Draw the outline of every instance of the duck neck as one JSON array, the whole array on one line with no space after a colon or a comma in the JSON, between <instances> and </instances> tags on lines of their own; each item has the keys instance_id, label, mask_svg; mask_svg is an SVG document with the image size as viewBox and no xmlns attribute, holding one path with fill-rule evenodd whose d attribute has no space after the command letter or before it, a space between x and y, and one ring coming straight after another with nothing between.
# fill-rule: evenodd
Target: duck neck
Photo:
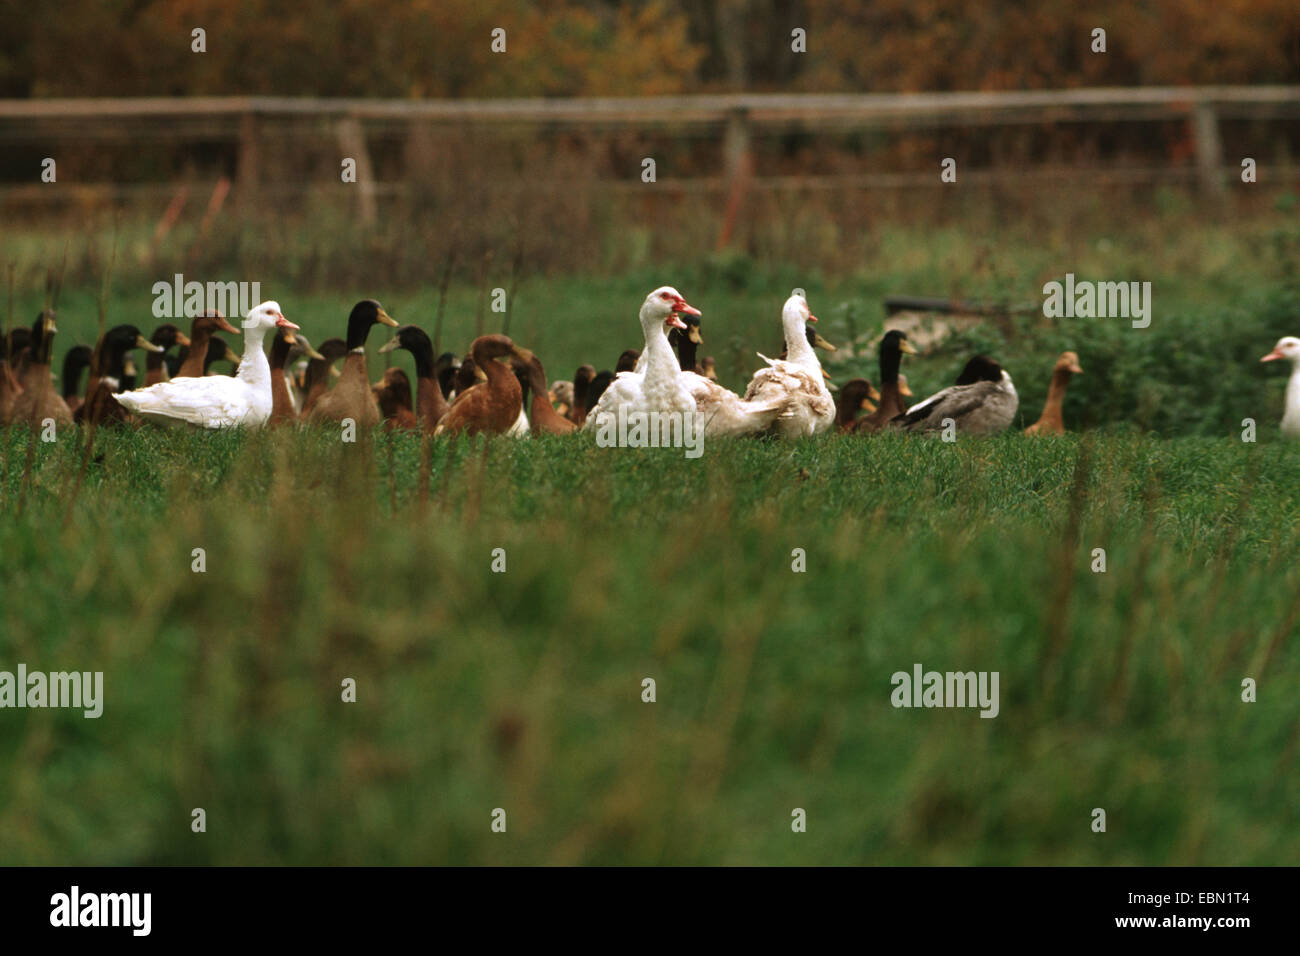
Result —
<instances>
[{"instance_id":1,"label":"duck neck","mask_svg":"<svg viewBox=\"0 0 1300 956\"><path fill-rule=\"evenodd\" d=\"M787 356L786 361L801 365L819 365L813 347L807 340L806 321L799 315L787 315L783 321Z\"/></svg>"},{"instance_id":2,"label":"duck neck","mask_svg":"<svg viewBox=\"0 0 1300 956\"><path fill-rule=\"evenodd\" d=\"M1292 415L1300 416L1300 361L1293 363L1291 376L1288 381L1286 392L1286 400L1287 412Z\"/></svg>"},{"instance_id":3,"label":"duck neck","mask_svg":"<svg viewBox=\"0 0 1300 956\"><path fill-rule=\"evenodd\" d=\"M263 349L263 342L266 330L255 326L245 329L245 344L243 356L235 376L249 385L270 385L270 367Z\"/></svg>"},{"instance_id":4,"label":"duck neck","mask_svg":"<svg viewBox=\"0 0 1300 956\"><path fill-rule=\"evenodd\" d=\"M697 364L697 357L698 345L689 336L689 330L680 334L678 342L678 352L680 368L684 371L695 371Z\"/></svg>"},{"instance_id":5,"label":"duck neck","mask_svg":"<svg viewBox=\"0 0 1300 956\"><path fill-rule=\"evenodd\" d=\"M643 354L646 360L645 371L646 380L663 381L675 379L679 371L678 361L667 338L662 321L651 320L648 324L643 317L643 328L645 339L645 346Z\"/></svg>"},{"instance_id":6,"label":"duck neck","mask_svg":"<svg viewBox=\"0 0 1300 956\"><path fill-rule=\"evenodd\" d=\"M1040 420L1055 422L1062 422L1062 406L1071 374L1068 370L1061 369L1054 372Z\"/></svg>"}]
</instances>

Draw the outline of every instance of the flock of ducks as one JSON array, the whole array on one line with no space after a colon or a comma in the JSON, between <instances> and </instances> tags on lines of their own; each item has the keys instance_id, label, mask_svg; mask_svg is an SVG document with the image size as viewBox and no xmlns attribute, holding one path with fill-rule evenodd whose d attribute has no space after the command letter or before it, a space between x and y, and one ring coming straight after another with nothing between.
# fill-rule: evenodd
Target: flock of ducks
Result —
<instances>
[{"instance_id":1,"label":"flock of ducks","mask_svg":"<svg viewBox=\"0 0 1300 956\"><path fill-rule=\"evenodd\" d=\"M651 291L638 311L644 347L623 352L613 372L582 365L571 380L548 383L540 358L502 334L479 336L462 359L449 352L435 358L430 337L416 325L399 325L375 299L358 301L349 314L345 339L328 339L316 350L273 300L256 305L237 328L217 312L206 312L194 319L188 336L172 324L160 325L148 339L133 325L117 325L103 334L94 349L77 344L63 356L61 393L55 390L52 362L56 320L52 309L43 310L31 327L0 337L0 423L54 424L143 422L209 428L353 421L359 427L421 430L429 434L571 434L629 412L701 415L706 437L771 436L792 438L828 432L992 435L1010 427L1020 403L1010 374L984 354L970 358L955 383L916 403L901 371L902 357L916 352L902 331L887 331L879 345L879 387L862 377L845 382L834 399L816 349L835 350L809 324L817 322L802 294L787 298L781 313L785 350L778 359L765 356L741 395L718 384L714 360L700 357L701 313L670 285ZM1062 404L1071 378L1082 373L1077 354L1067 350L1056 361L1042 415L1024 431L1027 435L1063 434ZM376 324L397 330L379 352L410 351L416 371L414 395L406 372L392 367L372 385L366 359L366 340ZM1293 364L1282 425L1284 435L1300 437L1300 338L1284 337L1262 361L1288 359ZM242 355L236 356L216 332L239 333L245 338ZM214 362L235 362L235 375L209 374ZM146 355L145 379L137 384L136 350ZM77 388L83 371L88 374L84 393ZM272 335L269 361L263 343Z\"/></svg>"}]
</instances>

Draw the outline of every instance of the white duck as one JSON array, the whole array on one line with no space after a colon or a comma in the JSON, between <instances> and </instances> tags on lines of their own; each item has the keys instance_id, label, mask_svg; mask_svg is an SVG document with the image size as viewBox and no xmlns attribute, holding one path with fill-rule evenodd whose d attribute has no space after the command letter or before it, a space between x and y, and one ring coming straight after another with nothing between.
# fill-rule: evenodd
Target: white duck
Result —
<instances>
[{"instance_id":1,"label":"white duck","mask_svg":"<svg viewBox=\"0 0 1300 956\"><path fill-rule=\"evenodd\" d=\"M774 434L792 438L824 432L834 424L836 410L835 403L826 385L820 364L813 347L808 341L806 323L818 321L811 313L804 296L796 294L787 299L781 311L787 354L784 360L774 360L758 354L770 366L755 373L743 397L746 402L768 405L779 401L783 406L773 425Z\"/></svg>"},{"instance_id":2,"label":"white duck","mask_svg":"<svg viewBox=\"0 0 1300 956\"><path fill-rule=\"evenodd\" d=\"M619 373L601 395L596 405L587 416L584 428L590 430L597 429L603 416L617 415L620 406L627 406L627 412L693 413L696 409L696 402L690 391L682 381L678 361L668 341L666 331L669 327L686 328L677 313L700 315L699 311L688 304L677 290L669 286L663 286L650 293L642 304L639 315L645 342L643 354L646 360L641 370Z\"/></svg>"},{"instance_id":3,"label":"white duck","mask_svg":"<svg viewBox=\"0 0 1300 956\"><path fill-rule=\"evenodd\" d=\"M179 377L145 388L113 395L129 411L157 424L172 425L188 424L212 429L240 426L258 427L266 423L272 410L271 370L262 346L266 334L278 326L294 330L300 328L285 318L276 302L268 301L254 307L243 322L245 347L236 376Z\"/></svg>"},{"instance_id":4,"label":"white duck","mask_svg":"<svg viewBox=\"0 0 1300 956\"><path fill-rule=\"evenodd\" d=\"M693 361L679 356L680 378L695 399L697 411L705 421L704 435L708 437L756 435L768 431L787 404L782 396L769 401L748 402L711 379L687 367L688 360L693 367ZM702 344L697 321L688 325L687 333L695 344ZM636 361L635 371L643 373L647 359L643 351ZM680 337L677 345L684 347Z\"/></svg>"},{"instance_id":5,"label":"white duck","mask_svg":"<svg viewBox=\"0 0 1300 956\"><path fill-rule=\"evenodd\" d=\"M1292 372L1286 389L1285 406L1280 428L1283 435L1287 437L1300 437L1300 338L1287 336L1280 339L1270 353L1261 358L1261 363L1285 358L1292 362Z\"/></svg>"}]
</instances>

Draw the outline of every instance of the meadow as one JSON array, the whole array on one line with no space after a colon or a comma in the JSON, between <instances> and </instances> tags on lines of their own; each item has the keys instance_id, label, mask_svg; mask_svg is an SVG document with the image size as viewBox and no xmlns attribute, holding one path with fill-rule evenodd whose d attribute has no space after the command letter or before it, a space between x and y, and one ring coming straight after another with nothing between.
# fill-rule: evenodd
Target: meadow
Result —
<instances>
[{"instance_id":1,"label":"meadow","mask_svg":"<svg viewBox=\"0 0 1300 956\"><path fill-rule=\"evenodd\" d=\"M329 428L205 434L126 427L38 442L23 428L0 429L0 666L104 671L105 712L8 710L0 724L0 861L17 864L570 864L1289 864L1300 855L1298 538L1300 447L1277 438L1285 375L1257 360L1300 322L1292 196L1232 229L1185 207L1111 231L880 225L854 268L819 271L732 252L663 260L630 252L583 275L522 275L507 319L485 310L486 290L510 277L454 278L446 291L443 347L463 351L477 330L501 328L542 357L553 380L585 361L606 368L637 339L635 308L649 288L670 281L704 312L705 349L733 389L779 344L779 303L800 285L839 352L823 357L835 381L874 371L881 296L896 292L1034 303L1043 282L1063 274L1153 281L1156 314L1149 330L1115 319L1047 323L1038 312L982 322L903 366L919 395L948 384L971 351L994 354L1017 380L1023 427L1038 415L1056 353L1075 348L1086 372L1070 387L1065 438L931 441L892 437L708 443L694 462L677 450L599 449L591 438L457 441L380 433L346 445ZM18 264L13 322L41 308L43 271L72 245L59 305L59 347L95 339L102 281L106 322L153 327L151 285L184 265L152 260L126 230L112 268L104 233L80 245L33 230L0 241L4 257ZM376 259L290 248L235 276L257 280L314 342L340 334L350 304L365 294L432 332L442 294L436 283L388 284ZM940 671L998 671L1002 698L994 720L969 709L894 709L890 676L919 664ZM294 264L341 262L334 284ZM370 354L371 378L404 353ZM490 831L493 809L507 811L507 833ZM791 832L793 809L807 811L807 833ZM207 811L207 833L190 831L196 807ZM1106 809L1107 832L1092 832L1093 808ZM1246 417L1257 421L1258 442L1240 440ZM1243 679L1257 681L1257 701L1242 702ZM344 679L356 680L356 703L341 701ZM642 701L644 678L656 681L656 701Z\"/></svg>"},{"instance_id":2,"label":"meadow","mask_svg":"<svg viewBox=\"0 0 1300 956\"><path fill-rule=\"evenodd\" d=\"M1300 447L1280 442L1103 436L944 442L893 438L714 443L693 463L674 450L598 449L590 439L453 442L381 434L347 446L328 430L222 433L100 431L85 467L77 439L42 444L16 428L4 433L0 570L5 592L0 660L46 669L103 670L106 702L97 721L73 711L8 711L0 738L0 858L9 863L504 863L1281 864L1300 853L1296 623ZM890 674L925 668L1000 672L1001 713L892 708ZM190 832L192 808L206 809L207 833ZM493 809L507 810L507 834L489 831ZM807 833L791 833L793 809L808 811ZM1242 702L1244 677L1258 681L1258 702ZM1107 810L1107 832L1089 829L1095 807ZM341 702L344 678L357 680L357 702ZM657 682L655 703L641 701L645 677ZM494 549L505 549L505 572L493 572ZM792 571L795 548L806 554L806 572ZM207 571L191 570L201 546Z\"/></svg>"}]
</instances>

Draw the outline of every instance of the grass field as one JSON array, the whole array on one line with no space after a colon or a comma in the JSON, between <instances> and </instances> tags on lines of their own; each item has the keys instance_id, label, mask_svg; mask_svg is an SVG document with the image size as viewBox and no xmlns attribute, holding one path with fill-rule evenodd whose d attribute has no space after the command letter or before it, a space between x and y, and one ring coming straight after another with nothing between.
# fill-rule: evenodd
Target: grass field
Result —
<instances>
[{"instance_id":1,"label":"grass field","mask_svg":"<svg viewBox=\"0 0 1300 956\"><path fill-rule=\"evenodd\" d=\"M943 442L897 438L711 443L697 462L676 451L599 449L589 440L446 442L384 436L344 446L331 431L193 434L146 430L100 431L80 485L80 438L31 446L23 429L0 432L0 579L4 584L0 661L41 669L103 670L106 702L97 721L71 711L8 711L0 728L0 858L9 863L807 863L1286 864L1300 856L1300 653L1297 649L1300 450L1261 427L1261 442L1125 435ZM1000 672L1000 713L891 707L891 674L920 663L927 669ZM808 811L807 833L791 833L792 809ZM1258 681L1258 703L1242 703L1244 677ZM493 809L507 811L507 834L490 832ZM206 809L207 833L190 832L194 807ZM357 703L340 701L345 677L357 680ZM657 681L657 701L641 701L643 678ZM1107 832L1090 829L1096 807L1107 810ZM206 573L190 570L196 547L206 549ZM506 572L491 571L494 548L506 549ZM1094 548L1106 549L1106 573L1093 573ZM806 573L791 571L794 548L806 552Z\"/></svg>"}]
</instances>

